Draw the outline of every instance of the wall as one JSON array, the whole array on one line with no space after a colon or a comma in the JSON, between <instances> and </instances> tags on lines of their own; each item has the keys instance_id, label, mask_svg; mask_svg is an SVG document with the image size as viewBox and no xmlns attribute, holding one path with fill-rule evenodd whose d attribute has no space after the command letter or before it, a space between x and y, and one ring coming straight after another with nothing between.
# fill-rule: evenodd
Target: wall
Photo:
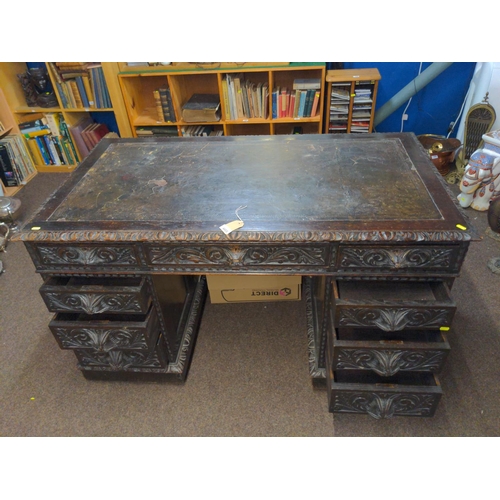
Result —
<instances>
[{"instance_id":1,"label":"wall","mask_svg":"<svg viewBox=\"0 0 500 500\"><path fill-rule=\"evenodd\" d=\"M470 81L474 73L475 62L455 62L414 96L407 111L408 120L404 122L404 127L403 131L418 134L427 134L448 135L450 123L456 121L468 90ZM345 62L342 66L346 69L364 68L369 67L378 69L382 78L379 84L379 88L376 107L378 109L414 79L419 73L420 62ZM376 127L376 132L399 132L401 128L401 118L408 101L407 101ZM422 64L421 72L425 70L432 63L426 62ZM450 136L456 137L458 122Z\"/></svg>"}]
</instances>

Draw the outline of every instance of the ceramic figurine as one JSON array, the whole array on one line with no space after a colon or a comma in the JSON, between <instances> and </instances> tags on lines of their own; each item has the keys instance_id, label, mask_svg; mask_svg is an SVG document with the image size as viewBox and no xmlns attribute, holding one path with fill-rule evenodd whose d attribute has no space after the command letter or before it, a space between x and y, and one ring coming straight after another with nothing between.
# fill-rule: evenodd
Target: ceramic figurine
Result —
<instances>
[{"instance_id":1,"label":"ceramic figurine","mask_svg":"<svg viewBox=\"0 0 500 500\"><path fill-rule=\"evenodd\" d=\"M482 148L475 151L471 156L460 184L460 193L457 198L461 206L465 208L470 207L479 211L487 211L489 207L490 202L500 197L500 130L487 133L482 136L484 143Z\"/></svg>"}]
</instances>

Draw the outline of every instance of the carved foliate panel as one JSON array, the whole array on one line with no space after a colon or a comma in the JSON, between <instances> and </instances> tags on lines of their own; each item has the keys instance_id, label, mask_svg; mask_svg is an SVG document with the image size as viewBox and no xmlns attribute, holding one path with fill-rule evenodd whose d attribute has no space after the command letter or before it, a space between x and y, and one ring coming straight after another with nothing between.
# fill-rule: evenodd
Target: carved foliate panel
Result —
<instances>
[{"instance_id":1,"label":"carved foliate panel","mask_svg":"<svg viewBox=\"0 0 500 500\"><path fill-rule=\"evenodd\" d=\"M431 247L401 248L345 247L340 249L340 268L344 271L379 269L399 270L432 269L453 271L457 268L458 247Z\"/></svg>"},{"instance_id":2,"label":"carved foliate panel","mask_svg":"<svg viewBox=\"0 0 500 500\"><path fill-rule=\"evenodd\" d=\"M112 350L119 349L148 349L148 343L144 335L144 331L139 329L127 328L110 329L89 327L87 328L51 328L52 332L63 349L91 349L99 353L106 353Z\"/></svg>"},{"instance_id":3,"label":"carved foliate panel","mask_svg":"<svg viewBox=\"0 0 500 500\"><path fill-rule=\"evenodd\" d=\"M49 246L37 245L36 248L41 266L71 266L75 265L80 266L127 266L138 265L138 260L132 247L124 246L69 246L57 245Z\"/></svg>"},{"instance_id":4,"label":"carved foliate panel","mask_svg":"<svg viewBox=\"0 0 500 500\"><path fill-rule=\"evenodd\" d=\"M146 248L147 260L153 265L183 266L218 267L239 266L243 267L262 266L294 266L307 267L328 266L328 246L270 246L211 245L195 246L175 245L153 246Z\"/></svg>"},{"instance_id":5,"label":"carved foliate panel","mask_svg":"<svg viewBox=\"0 0 500 500\"><path fill-rule=\"evenodd\" d=\"M390 392L339 391L334 394L331 402L330 411L334 413L350 413L367 414L376 419L391 418L395 416L412 416L429 417L433 415L440 398L440 394L410 393L406 394Z\"/></svg>"},{"instance_id":6,"label":"carved foliate panel","mask_svg":"<svg viewBox=\"0 0 500 500\"><path fill-rule=\"evenodd\" d=\"M74 293L62 293L44 292L43 294L49 310L55 312L62 312L66 311L73 312L84 312L90 315L95 314L124 312L127 313L134 313L143 312L143 305L138 299L137 294L120 294L116 293L110 294Z\"/></svg>"},{"instance_id":7,"label":"carved foliate panel","mask_svg":"<svg viewBox=\"0 0 500 500\"><path fill-rule=\"evenodd\" d=\"M155 350L150 352L146 351L140 351L112 350L107 352L103 352L87 350L74 350L79 362L80 369L96 369L112 371L138 371L157 368L164 368L166 365L165 357L160 353L159 347Z\"/></svg>"},{"instance_id":8,"label":"carved foliate panel","mask_svg":"<svg viewBox=\"0 0 500 500\"><path fill-rule=\"evenodd\" d=\"M394 375L400 371L427 371L432 372L439 371L444 362L446 354L444 351L426 350L382 349L337 348L333 368L334 370L343 369L358 369L370 370L382 376L390 376Z\"/></svg>"},{"instance_id":9,"label":"carved foliate panel","mask_svg":"<svg viewBox=\"0 0 500 500\"><path fill-rule=\"evenodd\" d=\"M374 327L379 328L384 331L398 331L408 328L437 328L450 325L453 317L453 309L418 308L393 307L395 308L339 308L335 326L370 327Z\"/></svg>"}]
</instances>

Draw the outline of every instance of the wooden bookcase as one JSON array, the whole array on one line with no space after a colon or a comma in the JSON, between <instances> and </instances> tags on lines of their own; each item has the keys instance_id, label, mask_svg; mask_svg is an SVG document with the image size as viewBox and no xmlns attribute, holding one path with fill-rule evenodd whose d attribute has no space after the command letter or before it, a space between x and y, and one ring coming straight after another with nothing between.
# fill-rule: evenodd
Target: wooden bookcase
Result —
<instances>
[{"instance_id":1,"label":"wooden bookcase","mask_svg":"<svg viewBox=\"0 0 500 500\"><path fill-rule=\"evenodd\" d=\"M360 68L362 69L330 70L326 72L326 82L327 86L325 104L326 109L324 133L370 133L373 129L373 122L379 81L381 77L379 71L375 68ZM360 96L363 91L366 97L361 100Z\"/></svg>"},{"instance_id":2,"label":"wooden bookcase","mask_svg":"<svg viewBox=\"0 0 500 500\"><path fill-rule=\"evenodd\" d=\"M101 63L109 94L113 106L109 108L65 108L62 101L57 88L55 75L49 64L45 63L51 83L57 98L58 106L49 108L27 106L25 96L17 75L27 72L27 65L23 62L0 63L0 86L3 90L7 105L13 118L13 123L19 132L17 124L28 120L33 113L61 113L69 128L91 113L95 118L95 113L112 113L111 117L116 123L119 135L123 137L131 137L132 133L126 111L118 80L119 63L113 62L105 62ZM44 164L35 163L37 170L44 172L67 172L75 169L77 165L48 166ZM82 155L73 139L80 162Z\"/></svg>"},{"instance_id":3,"label":"wooden bookcase","mask_svg":"<svg viewBox=\"0 0 500 500\"><path fill-rule=\"evenodd\" d=\"M267 135L292 134L297 126L303 134L322 133L323 127L324 90L326 71L324 63L240 63L214 63L205 65L184 63L173 63L168 66L149 66L137 67L124 65L118 75L133 136L137 137L142 127L166 127L171 135L182 136L185 128L194 125L207 125L226 136L245 135ZM267 84L269 90L268 103L269 114L265 117L243 117L236 119L229 119L228 105L224 98L223 83L228 74L233 77L239 76L257 85ZM292 90L296 79L318 79L320 83L320 97L315 116L272 118L272 90L276 88ZM182 120L182 107L192 95L197 94L219 94L221 102L221 118L213 122L187 123ZM176 118L176 122L167 122L159 120L154 94L155 90L165 86L169 87Z\"/></svg>"}]
</instances>

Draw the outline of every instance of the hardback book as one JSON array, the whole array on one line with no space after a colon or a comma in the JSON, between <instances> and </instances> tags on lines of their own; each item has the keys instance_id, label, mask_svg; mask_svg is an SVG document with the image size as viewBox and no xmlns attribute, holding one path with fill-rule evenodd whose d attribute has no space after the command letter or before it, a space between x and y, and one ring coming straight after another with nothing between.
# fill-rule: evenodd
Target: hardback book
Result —
<instances>
[{"instance_id":1,"label":"hardback book","mask_svg":"<svg viewBox=\"0 0 500 500\"><path fill-rule=\"evenodd\" d=\"M298 90L317 90L321 88L321 82L319 78L303 78L301 79L295 79L293 83L293 89Z\"/></svg>"},{"instance_id":2,"label":"hardback book","mask_svg":"<svg viewBox=\"0 0 500 500\"><path fill-rule=\"evenodd\" d=\"M186 122L201 122L220 121L220 98L218 94L193 94L189 100L182 106L182 119Z\"/></svg>"},{"instance_id":3,"label":"hardback book","mask_svg":"<svg viewBox=\"0 0 500 500\"><path fill-rule=\"evenodd\" d=\"M70 128L71 132L73 136L77 147L83 160L90 152L82 136L82 132L92 123L94 123L91 117L85 117L81 119L78 123Z\"/></svg>"}]
</instances>

